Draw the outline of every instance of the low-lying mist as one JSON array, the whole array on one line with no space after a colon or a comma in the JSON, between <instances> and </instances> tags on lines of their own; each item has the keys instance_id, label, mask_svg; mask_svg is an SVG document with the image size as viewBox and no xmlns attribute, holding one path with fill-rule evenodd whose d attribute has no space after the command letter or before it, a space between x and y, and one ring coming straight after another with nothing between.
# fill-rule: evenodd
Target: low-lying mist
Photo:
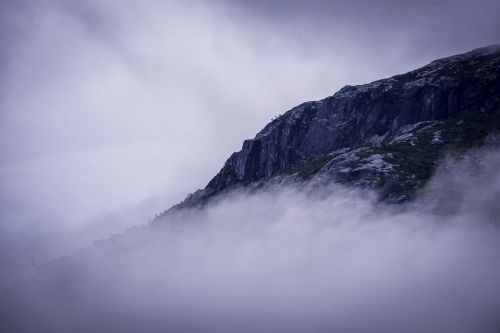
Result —
<instances>
[{"instance_id":1,"label":"low-lying mist","mask_svg":"<svg viewBox=\"0 0 500 333\"><path fill-rule=\"evenodd\" d=\"M235 191L201 209L173 212L164 220L145 227L138 227L105 241L99 242L73 256L57 260L39 268L35 276L7 292L1 299L2 332L354 332L497 332L500 328L500 252L499 207L500 191L500 152L470 153L467 158L447 160L417 200L404 206L388 205L378 202L375 194L334 185L280 186L257 192Z\"/></svg>"}]
</instances>

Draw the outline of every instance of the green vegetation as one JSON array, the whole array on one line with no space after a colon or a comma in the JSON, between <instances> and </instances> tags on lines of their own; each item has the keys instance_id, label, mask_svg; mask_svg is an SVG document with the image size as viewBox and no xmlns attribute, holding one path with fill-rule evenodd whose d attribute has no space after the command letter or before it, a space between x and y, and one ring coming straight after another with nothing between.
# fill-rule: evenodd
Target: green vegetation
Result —
<instances>
[{"instance_id":1,"label":"green vegetation","mask_svg":"<svg viewBox=\"0 0 500 333\"><path fill-rule=\"evenodd\" d=\"M295 174L298 179L305 181L309 180L334 158L345 154L346 157L354 156L358 158L340 158L338 163L344 163L338 168L348 170L331 174L335 181L351 185L373 188L379 191L383 201L398 202L412 200L430 178L445 155L460 156L469 149L483 145L488 134L496 132L500 133L500 113L494 113L464 112L460 116L443 122L437 123L426 129L417 129L412 132L413 137L411 141L400 141L393 142L394 137L387 138L378 145L369 143L319 157L306 160L270 178L263 179L255 183L253 190L257 191L262 189L271 181L277 177L287 177ZM228 167L224 169L223 177L213 182L214 191L197 193L197 195L187 199L184 204L192 206L196 204L203 206L217 194L219 188L231 183L219 183L222 179L229 180L236 177L234 168ZM373 155L380 155L382 160L391 166L387 168L369 167Z\"/></svg>"},{"instance_id":2,"label":"green vegetation","mask_svg":"<svg viewBox=\"0 0 500 333\"><path fill-rule=\"evenodd\" d=\"M315 159L310 160L301 165L298 170L298 175L303 179L307 179L309 178L315 174L332 159L332 157L328 155Z\"/></svg>"},{"instance_id":3,"label":"green vegetation","mask_svg":"<svg viewBox=\"0 0 500 333\"><path fill-rule=\"evenodd\" d=\"M356 152L356 156L362 159L368 158L374 154L379 153L375 151L383 151L381 150L380 150L375 147L369 147L371 148L366 147L366 148Z\"/></svg>"}]
</instances>

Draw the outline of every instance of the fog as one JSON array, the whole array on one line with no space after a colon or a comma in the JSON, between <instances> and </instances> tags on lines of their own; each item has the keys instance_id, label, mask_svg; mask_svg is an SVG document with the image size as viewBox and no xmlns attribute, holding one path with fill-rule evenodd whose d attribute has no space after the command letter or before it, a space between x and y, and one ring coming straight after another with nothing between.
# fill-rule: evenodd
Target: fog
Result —
<instances>
[{"instance_id":1,"label":"fog","mask_svg":"<svg viewBox=\"0 0 500 333\"><path fill-rule=\"evenodd\" d=\"M139 331L200 332L305 332L367 332L495 332L500 326L498 311L500 304L500 233L498 199L500 195L499 152L472 153L465 159L448 158L429 185L414 203L403 206L386 205L377 201L376 194L335 185L315 184L271 187L259 192L236 191L214 201L203 209L183 210L145 227L137 227L106 241L99 242L71 257L52 262L40 267L36 275L2 297L3 322L11 331L34 332L135 332Z\"/></svg>"},{"instance_id":2,"label":"fog","mask_svg":"<svg viewBox=\"0 0 500 333\"><path fill-rule=\"evenodd\" d=\"M93 240L141 223L181 200L188 193L206 184L232 152L238 150L243 140L251 137L273 117L302 102L327 97L346 84L358 84L414 69L436 58L499 42L498 2L494 1L303 1L122 1L2 0L0 6L0 247L10 253L8 263L12 268L1 273L0 290L33 272L30 260L43 261L69 253Z\"/></svg>"},{"instance_id":3,"label":"fog","mask_svg":"<svg viewBox=\"0 0 500 333\"><path fill-rule=\"evenodd\" d=\"M24 281L51 259L72 255L98 239L103 239L131 227L144 224L157 213L182 200L186 194L205 185L233 151L240 150L242 141L251 137L273 117L302 102L327 97L346 84L360 84L413 69L441 57L500 42L499 1L280 1L188 1L48 0L2 0L0 6L0 292ZM239 195L192 217L178 217L192 222L183 225L204 225L167 249L167 240L173 235L168 227L159 232L153 247L137 247L157 259L161 251L178 253L195 238L185 254L189 260L200 250L214 259L213 272L207 271L205 279L223 266L215 247L206 248L196 243L196 237L220 244L220 251L235 252L228 262L245 264L244 256L268 258L268 266L292 256L293 231L301 218L313 220L298 243L300 248L321 251L316 224L325 223L332 234L336 229L321 219L331 215L331 221L372 219L393 221L396 217L371 215L376 208L371 199L343 189L350 201L340 195L305 198L300 190L289 189L279 193L260 196ZM496 197L484 195L480 186L466 201L453 191L454 200L424 218L420 209L395 215L403 220L440 219L443 213L466 218L455 210L481 212L477 206ZM134 276L149 269L138 257L123 255L128 267L113 267L113 272ZM145 310L136 312L139 317L155 303L146 301L143 279L135 283L123 282L127 288L137 286L137 298L143 301ZM354 222L345 239L369 243L366 229ZM302 280L291 280L290 284L314 284L313 276L326 269L324 261ZM282 240L257 239L257 235L271 233L282 225L286 230ZM136 304L122 301L107 284L112 308L119 312L118 304ZM151 273L152 285L167 272L160 267ZM253 249L259 245L276 248L276 256ZM218 233L218 228L233 230L230 221L241 221L241 229ZM430 188L424 206L431 207L436 198ZM248 255L235 250L238 241L249 246ZM286 278L264 268L261 277ZM294 264L297 271L311 258L306 255ZM249 293L256 292L257 276L251 276ZM258 221L265 224L249 235L245 234ZM362 215L340 216L352 210L351 203ZM280 205L269 207L268 199L277 196ZM153 261L181 266L182 260ZM396 229L396 242L405 243L399 235L408 231ZM243 291L241 284L233 286L235 298ZM487 251L487 243L479 245L477 256ZM54 319L55 312L39 311L42 316ZM457 247L466 241L457 230ZM190 288L189 280L179 288L181 293ZM445 253L462 253L452 245ZM196 270L195 259L184 268ZM353 262L363 253L359 250L353 252ZM91 273L78 265L79 274ZM303 212L286 204L293 201ZM19 314L29 312L30 307L19 309ZM165 292L173 291L172 285L165 285ZM159 308L167 303L159 296ZM223 238L233 239L235 243L224 243ZM306 292L295 297L307 300ZM425 238L431 248L438 245ZM51 299L40 296L41 304ZM103 266L91 260L97 270ZM228 277L220 280L230 285ZM200 301L200 312L206 304ZM154 237L148 230L145 237ZM266 206L266 211L254 210Z\"/></svg>"}]
</instances>

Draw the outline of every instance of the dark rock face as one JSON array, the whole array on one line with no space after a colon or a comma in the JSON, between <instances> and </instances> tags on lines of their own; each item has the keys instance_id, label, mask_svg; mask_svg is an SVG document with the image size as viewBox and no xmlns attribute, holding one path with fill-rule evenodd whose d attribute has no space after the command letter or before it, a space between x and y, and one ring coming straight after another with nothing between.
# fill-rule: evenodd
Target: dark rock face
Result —
<instances>
[{"instance_id":1,"label":"dark rock face","mask_svg":"<svg viewBox=\"0 0 500 333\"><path fill-rule=\"evenodd\" d=\"M476 112L487 113L496 112L500 103L500 46L491 46L453 57L437 60L424 67L405 74L359 86L346 86L332 96L320 101L305 103L294 108L270 123L253 139L244 141L241 151L233 154L218 175L207 185L208 189L218 192L232 185L249 183L276 175L306 160L317 158L341 148L352 147L366 143L379 137L394 137L402 127L425 121L436 121L449 119L465 113Z\"/></svg>"},{"instance_id":2,"label":"dark rock face","mask_svg":"<svg viewBox=\"0 0 500 333\"><path fill-rule=\"evenodd\" d=\"M219 173L205 187L183 203L191 205L234 186L255 183L281 175L316 177L322 176L346 183L358 185L362 184L385 190L385 196L391 197L394 185L388 179L388 174L394 183L408 182L410 188L417 188L429 178L440 154L444 149L474 142L479 145L489 133L500 130L500 123L497 118L488 119L488 115L500 113L500 44L479 49L463 54L437 60L419 69L404 74L358 86L346 86L332 96L319 101L303 103L275 119L252 139L244 141L242 150L232 154ZM464 141L460 132L452 130L458 121L464 128L473 129L486 121L493 125ZM417 170L411 170L412 163L420 163ZM414 156L413 162L405 160ZM399 195L405 190L393 192ZM441 132L446 134L441 140ZM407 179L399 179L406 174Z\"/></svg>"}]
</instances>

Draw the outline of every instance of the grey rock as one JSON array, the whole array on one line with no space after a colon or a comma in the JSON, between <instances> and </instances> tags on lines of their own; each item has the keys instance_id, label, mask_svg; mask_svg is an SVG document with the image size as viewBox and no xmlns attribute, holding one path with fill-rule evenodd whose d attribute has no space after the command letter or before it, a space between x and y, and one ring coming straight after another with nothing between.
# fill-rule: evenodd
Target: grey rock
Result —
<instances>
[{"instance_id":1,"label":"grey rock","mask_svg":"<svg viewBox=\"0 0 500 333\"><path fill-rule=\"evenodd\" d=\"M442 151L448 148L480 143L491 132L499 132L498 118L489 119L500 112L500 45L494 45L458 55L433 61L428 65L410 72L359 86L346 86L333 95L322 100L303 103L273 120L252 139L244 141L241 151L233 153L220 171L203 190L190 199L198 203L225 190L271 179L284 174L303 175L309 177L330 175L331 179L355 185L367 184L384 192L383 197L401 197L401 191L392 192L388 174L405 188L402 192L412 191L422 185L429 178ZM401 159L401 149L417 153L422 153L419 172L411 172ZM484 122L493 124L491 129L481 127ZM465 132L457 133L453 127L460 127ZM468 133L476 128L477 134Z\"/></svg>"},{"instance_id":2,"label":"grey rock","mask_svg":"<svg viewBox=\"0 0 500 333\"><path fill-rule=\"evenodd\" d=\"M353 146L365 143L371 138L401 134L393 140L401 140L419 125L424 126L440 120L451 118L465 112L493 112L499 103L500 93L500 46L491 46L460 55L434 61L427 66L405 74L359 86L346 86L332 96L317 102L308 102L297 106L269 124L252 139L244 142L241 151L233 154L227 161L220 173L208 184L208 188L218 191L237 183L247 183L275 175L305 160L318 157L340 148Z\"/></svg>"}]
</instances>

